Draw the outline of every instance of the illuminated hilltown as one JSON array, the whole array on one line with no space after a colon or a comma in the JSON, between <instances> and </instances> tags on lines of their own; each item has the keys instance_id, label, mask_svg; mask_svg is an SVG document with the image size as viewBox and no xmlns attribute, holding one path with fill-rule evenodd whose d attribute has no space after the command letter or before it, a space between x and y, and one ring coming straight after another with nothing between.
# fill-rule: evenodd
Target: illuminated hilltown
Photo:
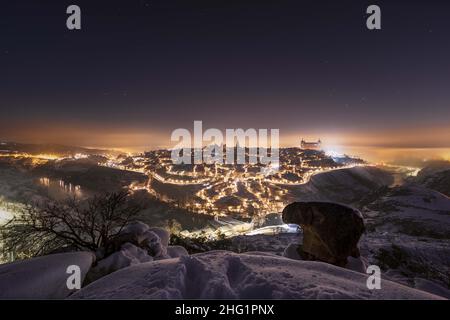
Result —
<instances>
[{"instance_id":1,"label":"illuminated hilltown","mask_svg":"<svg viewBox=\"0 0 450 320\"><path fill-rule=\"evenodd\" d=\"M345 156L337 157L328 156L324 151L320 150L320 142L307 142L302 140L299 148L283 148L279 150L279 162L266 165L260 163L250 164L228 164L215 162L210 164L173 164L170 150L156 150L135 155L129 154L116 154L105 152L101 154L79 152L62 154L34 153L6 149L6 144L0 153L0 157L30 170L36 175L38 184L50 190L56 190L67 196L81 197L89 188L84 181L73 175L87 164L100 168L108 168L122 176L128 172L137 175L124 187L135 193L140 190L146 191L152 196L174 207L183 209L196 214L214 217L209 228L192 232L184 231L185 236L194 236L200 233L213 235L222 234L229 235L254 232L253 227L263 221L268 214L280 212L293 198L291 188L307 183L313 175L323 172L367 164L360 159ZM60 176L53 174L62 168L71 174ZM261 232L276 232L277 229L266 228ZM249 148L243 148L247 159Z\"/></svg>"},{"instance_id":2,"label":"illuminated hilltown","mask_svg":"<svg viewBox=\"0 0 450 320\"><path fill-rule=\"evenodd\" d=\"M22 1L4 1L0 55L3 75L0 112L0 300L144 300L157 300L157 314L168 314L163 318L262 316L285 319L306 311L295 303L277 303L283 300L450 300L450 71L448 36L450 1L381 1L372 4L353 1L109 1ZM97 310L115 312L116 302ZM87 316L83 308L72 308Z\"/></svg>"},{"instance_id":3,"label":"illuminated hilltown","mask_svg":"<svg viewBox=\"0 0 450 320\"><path fill-rule=\"evenodd\" d=\"M36 184L41 189L37 192L51 199L60 200L67 198L85 198L110 190L125 189L133 193L143 192L149 197L165 203L171 208L176 208L195 216L208 218L207 227L191 227L182 231L181 235L188 238L203 237L212 239L220 237L230 237L241 234L274 234L282 232L297 232L297 228L287 225L267 225L266 220L272 214L278 215L287 204L295 201L297 189L308 183L314 175L336 170L346 169L358 166L373 166L360 158L322 151L322 140L308 141L301 139L298 147L284 148L279 149L279 160L275 163L263 164L259 161L255 163L248 162L250 150L236 145L230 153L236 157L239 152L244 152L246 164L227 164L226 160L209 163L193 164L174 164L171 158L171 150L166 149L156 150L135 154L107 150L56 146L43 146L38 148L34 145L25 145L2 142L0 150L0 162L7 167L15 168L29 174L23 183L30 184L29 189L34 189ZM11 203L4 197L0 197L0 223L7 221L22 207L22 202L37 201L36 192L21 194L22 200ZM419 169L414 167L392 166L376 164L401 175L416 175ZM224 156L229 150L226 146L222 146ZM196 149L190 149L192 160ZM4 176L5 181L12 177Z\"/></svg>"},{"instance_id":4,"label":"illuminated hilltown","mask_svg":"<svg viewBox=\"0 0 450 320\"><path fill-rule=\"evenodd\" d=\"M279 164L263 165L259 163L255 164L236 164L232 165L219 163L207 164L187 164L174 165L170 158L170 152L165 150L146 153L144 158L136 158L135 167L143 166L149 178L148 190L165 201L172 201L197 213L219 216L257 217L276 212L280 212L289 200L288 191L289 186L305 184L311 176L320 172L361 164L362 160L345 157L336 162L322 151L313 149L287 148L280 150L280 159ZM248 156L248 148L245 155Z\"/></svg>"}]
</instances>

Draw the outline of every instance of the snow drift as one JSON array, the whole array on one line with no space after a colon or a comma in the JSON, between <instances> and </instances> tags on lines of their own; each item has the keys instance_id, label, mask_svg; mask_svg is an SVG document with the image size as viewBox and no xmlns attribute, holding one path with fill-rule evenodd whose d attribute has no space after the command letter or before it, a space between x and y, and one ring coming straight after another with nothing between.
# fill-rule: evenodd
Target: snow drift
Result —
<instances>
[{"instance_id":1,"label":"snow drift","mask_svg":"<svg viewBox=\"0 0 450 320\"><path fill-rule=\"evenodd\" d=\"M264 253L238 254L225 251L211 251L206 253L138 264L115 272L94 282L72 295L70 299L440 299L438 296L407 287L387 280L382 280L380 290L370 290L366 287L367 275L320 262L299 261Z\"/></svg>"},{"instance_id":2,"label":"snow drift","mask_svg":"<svg viewBox=\"0 0 450 320\"><path fill-rule=\"evenodd\" d=\"M0 265L0 299L61 299L66 297L73 292L67 288L67 279L70 275L66 272L69 265L76 265L80 267L81 273L81 283L95 259L94 254L89 252L74 252L68 253L54 254L16 262Z\"/></svg>"}]
</instances>

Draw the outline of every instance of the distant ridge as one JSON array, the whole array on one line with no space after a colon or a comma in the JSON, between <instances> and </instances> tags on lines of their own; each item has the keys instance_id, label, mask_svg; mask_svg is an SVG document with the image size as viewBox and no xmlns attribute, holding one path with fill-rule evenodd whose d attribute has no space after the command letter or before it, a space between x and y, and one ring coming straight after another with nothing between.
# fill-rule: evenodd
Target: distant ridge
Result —
<instances>
[{"instance_id":1,"label":"distant ridge","mask_svg":"<svg viewBox=\"0 0 450 320\"><path fill-rule=\"evenodd\" d=\"M49 154L66 155L70 155L79 153L90 154L88 155L98 154L102 155L107 154L119 154L120 152L118 151L103 149L80 147L76 146L72 146L57 144L32 144L28 143L6 142L0 142L0 151L20 152L32 154Z\"/></svg>"}]
</instances>

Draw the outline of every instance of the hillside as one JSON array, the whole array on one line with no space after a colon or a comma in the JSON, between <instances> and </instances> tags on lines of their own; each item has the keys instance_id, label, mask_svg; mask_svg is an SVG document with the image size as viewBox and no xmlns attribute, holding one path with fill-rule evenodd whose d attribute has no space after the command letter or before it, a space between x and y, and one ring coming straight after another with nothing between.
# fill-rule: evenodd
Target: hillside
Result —
<instances>
[{"instance_id":1,"label":"hillside","mask_svg":"<svg viewBox=\"0 0 450 320\"><path fill-rule=\"evenodd\" d=\"M364 220L365 230L358 244L360 254L358 258L349 257L348 263L342 267L304 257L297 249L303 244L307 233L291 234L240 236L221 240L204 242L200 239L181 240L169 242L169 232L158 228L151 228L141 221L128 225L118 239L117 251L106 254L101 250L96 251L96 261L86 261L87 254L69 253L64 257L76 265L78 259L83 268L84 287L80 290L68 292L61 289L61 278L49 276L42 278L42 274L34 271L44 266L48 275L54 274L53 270L60 270L65 260L56 259L54 254L1 266L0 289L16 297L30 293L34 299L46 297L80 299L149 299L222 298L245 299L253 298L324 299L433 299L450 298L450 199L441 193L418 185L389 186L392 178L388 173L373 167L357 168L333 171L314 176L308 184L296 187L300 199L310 197L328 202L332 199L352 203L357 209L359 219ZM368 276L365 272L367 264L381 267L382 290L369 290L366 285ZM18 284L13 292L7 290L13 280L26 276L29 281ZM42 284L41 278L48 282L46 291L39 291L36 286ZM329 235L338 227L329 225Z\"/></svg>"},{"instance_id":2,"label":"hillside","mask_svg":"<svg viewBox=\"0 0 450 320\"><path fill-rule=\"evenodd\" d=\"M411 183L418 184L425 187L438 191L447 196L450 196L450 161L434 161L426 165L422 170L420 170L416 177L411 178L409 181Z\"/></svg>"},{"instance_id":3,"label":"hillside","mask_svg":"<svg viewBox=\"0 0 450 320\"><path fill-rule=\"evenodd\" d=\"M316 200L323 201L331 201L351 204L358 201L368 193L385 186L391 185L393 181L392 175L388 172L375 167L365 166L363 167L356 167L348 169L341 169L322 173L312 176L310 181L306 185L301 185L288 187L292 196L292 201L312 201Z\"/></svg>"}]
</instances>

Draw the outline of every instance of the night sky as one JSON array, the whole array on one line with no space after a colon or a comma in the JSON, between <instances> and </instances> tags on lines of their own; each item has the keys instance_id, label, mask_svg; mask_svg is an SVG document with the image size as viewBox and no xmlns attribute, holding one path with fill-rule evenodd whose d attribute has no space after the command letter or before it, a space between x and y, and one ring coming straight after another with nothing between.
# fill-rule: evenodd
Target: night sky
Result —
<instances>
[{"instance_id":1,"label":"night sky","mask_svg":"<svg viewBox=\"0 0 450 320\"><path fill-rule=\"evenodd\" d=\"M2 1L0 11L0 139L28 142L51 142L95 146L156 148L170 145L171 130L181 127L191 129L194 120L202 120L205 128L279 128L283 145L296 145L301 137L322 139L335 144L404 147L450 147L450 1L321 1L244 1L190 0L54 1ZM82 31L69 31L66 27L66 7L71 4L80 5L82 12ZM380 5L382 12L382 30L369 31L366 27L366 7L371 4Z\"/></svg>"}]
</instances>

